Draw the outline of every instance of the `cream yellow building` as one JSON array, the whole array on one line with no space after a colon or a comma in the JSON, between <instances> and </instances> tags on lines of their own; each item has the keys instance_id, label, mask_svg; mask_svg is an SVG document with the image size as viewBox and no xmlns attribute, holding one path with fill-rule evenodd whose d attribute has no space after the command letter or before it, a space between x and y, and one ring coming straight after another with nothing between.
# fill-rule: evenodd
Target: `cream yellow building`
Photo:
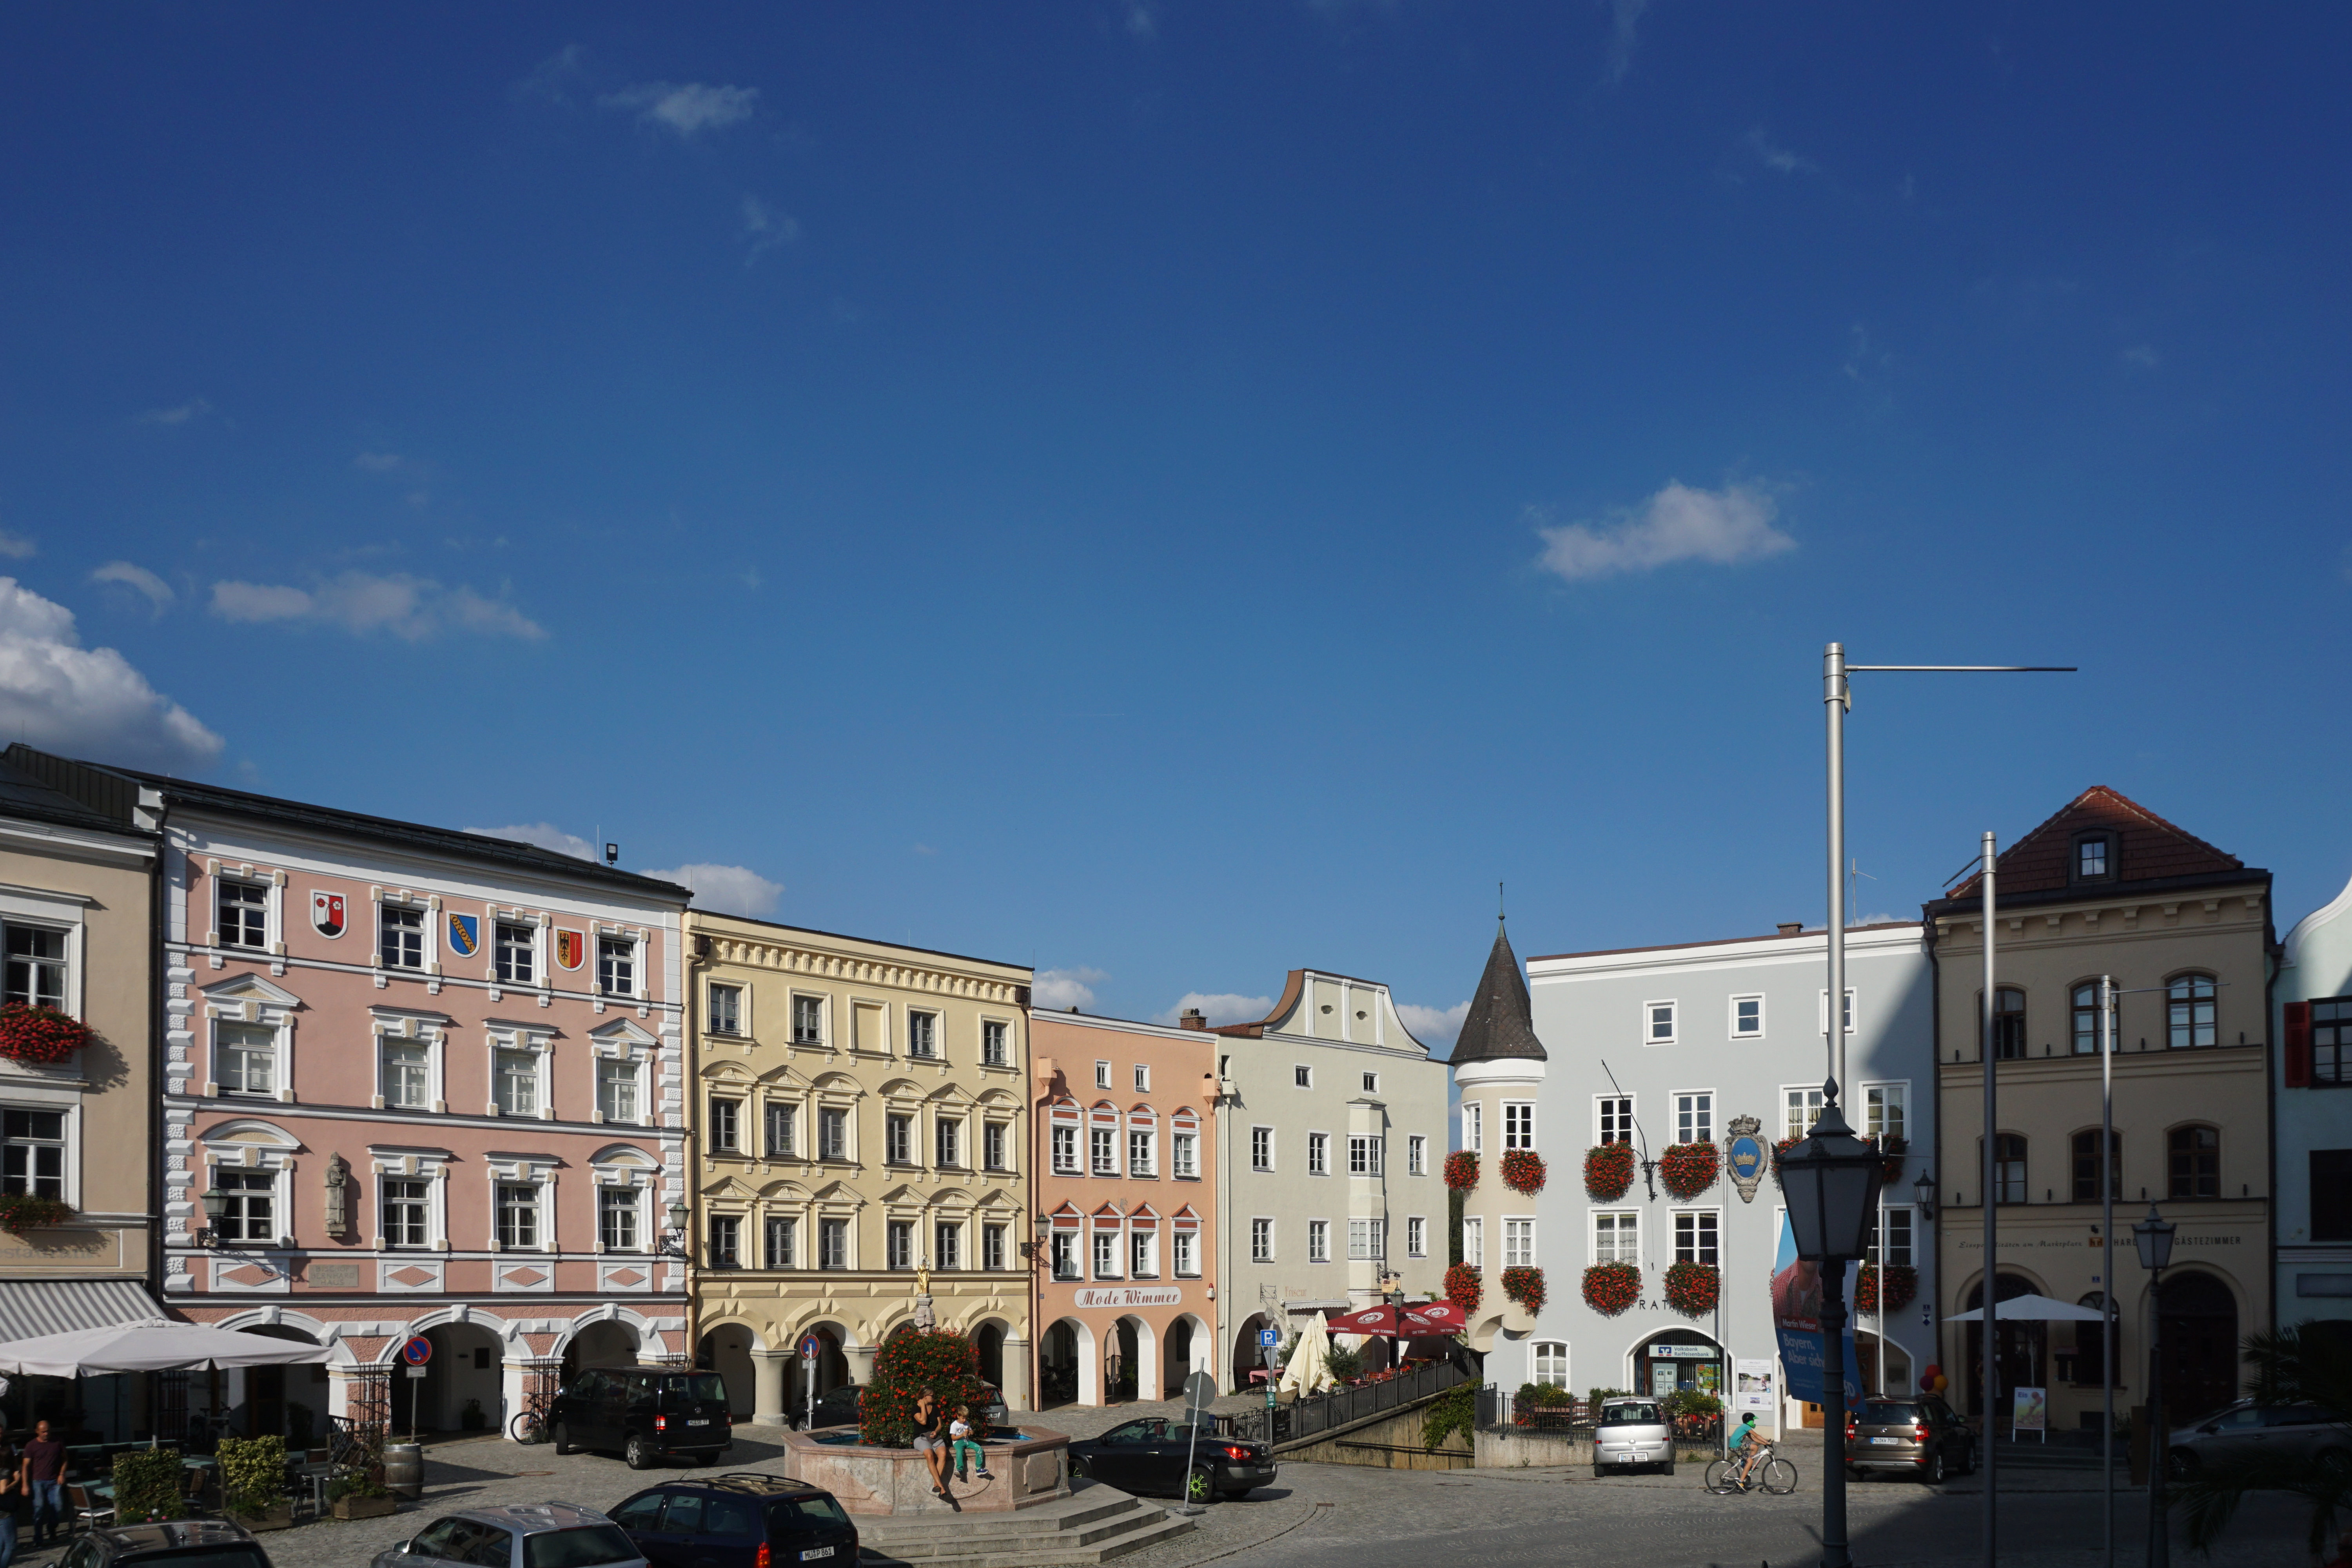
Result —
<instances>
[{"instance_id":1,"label":"cream yellow building","mask_svg":"<svg viewBox=\"0 0 2352 1568\"><path fill-rule=\"evenodd\" d=\"M1027 1408L1033 1277L1026 1254L1029 1134L1024 1084L1029 968L692 910L687 923L693 979L689 1111L697 1360L725 1373L736 1412L765 1424L801 1413L813 1390L795 1347L814 1337L814 1393L870 1378L875 1349L901 1325L939 1325L971 1338L985 1374L1015 1410Z\"/></svg>"}]
</instances>

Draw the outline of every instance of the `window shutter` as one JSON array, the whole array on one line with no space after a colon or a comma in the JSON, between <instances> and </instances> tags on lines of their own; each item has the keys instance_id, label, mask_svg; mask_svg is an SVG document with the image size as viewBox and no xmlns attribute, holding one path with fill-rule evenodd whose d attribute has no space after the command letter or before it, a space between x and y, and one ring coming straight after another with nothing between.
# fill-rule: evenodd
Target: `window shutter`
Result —
<instances>
[{"instance_id":1,"label":"window shutter","mask_svg":"<svg viewBox=\"0 0 2352 1568\"><path fill-rule=\"evenodd\" d=\"M2309 1087L2311 1083L2312 1052L2311 1048L2310 1005L2309 1002L2292 1002L2284 1005L2284 1083L2286 1087Z\"/></svg>"}]
</instances>

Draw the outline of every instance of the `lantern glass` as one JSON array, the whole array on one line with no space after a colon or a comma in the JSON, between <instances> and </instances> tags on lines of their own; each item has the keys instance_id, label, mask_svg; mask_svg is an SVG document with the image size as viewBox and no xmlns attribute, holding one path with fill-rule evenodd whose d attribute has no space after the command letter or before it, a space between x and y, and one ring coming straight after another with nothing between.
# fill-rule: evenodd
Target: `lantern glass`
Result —
<instances>
[{"instance_id":1,"label":"lantern glass","mask_svg":"<svg viewBox=\"0 0 2352 1568\"><path fill-rule=\"evenodd\" d=\"M1833 1100L1827 1103L1811 1133L1782 1159L1781 1173L1798 1257L1812 1261L1864 1258L1874 1227L1877 1205L1884 1180L1883 1157L1856 1138Z\"/></svg>"},{"instance_id":2,"label":"lantern glass","mask_svg":"<svg viewBox=\"0 0 2352 1568\"><path fill-rule=\"evenodd\" d=\"M227 1205L226 1194L217 1189L212 1189L205 1192L202 1196L201 1201L207 1221L216 1226L225 1214Z\"/></svg>"},{"instance_id":3,"label":"lantern glass","mask_svg":"<svg viewBox=\"0 0 2352 1568\"><path fill-rule=\"evenodd\" d=\"M2134 1227L2135 1241L2144 1268L2153 1271L2168 1268L2176 1226L2164 1220L2155 1204L2151 1203L2147 1219Z\"/></svg>"},{"instance_id":4,"label":"lantern glass","mask_svg":"<svg viewBox=\"0 0 2352 1568\"><path fill-rule=\"evenodd\" d=\"M671 1230L683 1231L686 1227L688 1213L687 1205L682 1203L672 1203L667 1210Z\"/></svg>"}]
</instances>

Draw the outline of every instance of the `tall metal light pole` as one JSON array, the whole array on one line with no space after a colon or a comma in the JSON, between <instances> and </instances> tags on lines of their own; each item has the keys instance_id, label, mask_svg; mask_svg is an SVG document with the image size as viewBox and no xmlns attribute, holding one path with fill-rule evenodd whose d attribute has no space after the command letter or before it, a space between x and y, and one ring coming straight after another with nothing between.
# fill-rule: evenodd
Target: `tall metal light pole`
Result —
<instances>
[{"instance_id":1,"label":"tall metal light pole","mask_svg":"<svg viewBox=\"0 0 2352 1568\"><path fill-rule=\"evenodd\" d=\"M1825 647L1823 671L1827 729L1828 860L1827 997L1825 1005L1829 1068L1824 1108L1836 1102L1845 1082L1845 850L1843 826L1843 719L1851 706L1850 674L1861 672L2011 673L2074 671L2077 667L1939 665L1848 665L1842 643L1832 642ZM1984 1338L1987 1393L1981 1456L1985 1468L1985 1561L1990 1568L1996 1560L1992 1444L1996 1283L1995 1222L1991 1181L1995 1142L1993 1048L1995 1002L1993 958L1993 835L1985 835L1982 884L1984 923L1983 1068L1985 1083L1985 1185ZM1843 1477L1844 1459L1843 1423L1824 1421L1825 1476ZM1845 1539L1843 1485L1834 1489L1834 1531L1825 1519L1825 1539ZM1825 1514L1832 1505L1832 1489L1824 1488ZM1836 1355L1836 1347L1825 1346L1825 1360Z\"/></svg>"},{"instance_id":2,"label":"tall metal light pole","mask_svg":"<svg viewBox=\"0 0 2352 1568\"><path fill-rule=\"evenodd\" d=\"M2148 1437L2148 1489L2150 1503L2147 1559L2147 1568L2168 1568L2168 1543L2165 1477L2168 1441L2162 1400L2161 1326L2161 1274L2168 1263L2176 1225L2164 1219L2152 1201L2146 1220L2135 1226L2135 1239L2142 1264L2151 1273L2150 1300Z\"/></svg>"},{"instance_id":3,"label":"tall metal light pole","mask_svg":"<svg viewBox=\"0 0 2352 1568\"><path fill-rule=\"evenodd\" d=\"M1984 1478L1982 1510L1983 1558L1987 1568L1997 1568L1997 1452L1993 1440L1998 1405L1997 1252L1997 1098L1996 1077L1998 999L1995 960L1997 846L1993 832L1982 834L1980 883L1983 936L1980 1064L1982 1079L1982 1168L1979 1173L1983 1254L1981 1351L1982 1421L1979 1451Z\"/></svg>"},{"instance_id":4,"label":"tall metal light pole","mask_svg":"<svg viewBox=\"0 0 2352 1568\"><path fill-rule=\"evenodd\" d=\"M2104 1564L2113 1568L2115 1507L2114 1473L2115 1259L2112 1107L2112 1068L2115 994L2113 976L2104 973L2099 980L2099 1048L2102 1060L2102 1119L2099 1157L2103 1218L2101 1231L2101 1277L2103 1415L2101 1438L2103 1462Z\"/></svg>"}]
</instances>

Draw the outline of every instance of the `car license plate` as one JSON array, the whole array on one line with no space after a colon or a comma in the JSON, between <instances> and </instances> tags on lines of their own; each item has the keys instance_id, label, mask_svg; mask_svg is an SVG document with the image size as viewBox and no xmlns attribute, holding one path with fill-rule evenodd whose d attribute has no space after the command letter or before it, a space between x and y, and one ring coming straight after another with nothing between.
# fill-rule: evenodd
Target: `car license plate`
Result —
<instances>
[{"instance_id":1,"label":"car license plate","mask_svg":"<svg viewBox=\"0 0 2352 1568\"><path fill-rule=\"evenodd\" d=\"M1889 1436L1874 1436L1869 1439L1870 1443L1874 1445L1895 1446L1901 1443L1904 1439Z\"/></svg>"},{"instance_id":2,"label":"car license plate","mask_svg":"<svg viewBox=\"0 0 2352 1568\"><path fill-rule=\"evenodd\" d=\"M688 1419L686 1424L689 1426L706 1426L710 1425L710 1420L707 1418Z\"/></svg>"},{"instance_id":3,"label":"car license plate","mask_svg":"<svg viewBox=\"0 0 2352 1568\"><path fill-rule=\"evenodd\" d=\"M835 1548L830 1545L823 1547L804 1550L799 1553L799 1560L803 1562L829 1558L835 1555Z\"/></svg>"}]
</instances>

